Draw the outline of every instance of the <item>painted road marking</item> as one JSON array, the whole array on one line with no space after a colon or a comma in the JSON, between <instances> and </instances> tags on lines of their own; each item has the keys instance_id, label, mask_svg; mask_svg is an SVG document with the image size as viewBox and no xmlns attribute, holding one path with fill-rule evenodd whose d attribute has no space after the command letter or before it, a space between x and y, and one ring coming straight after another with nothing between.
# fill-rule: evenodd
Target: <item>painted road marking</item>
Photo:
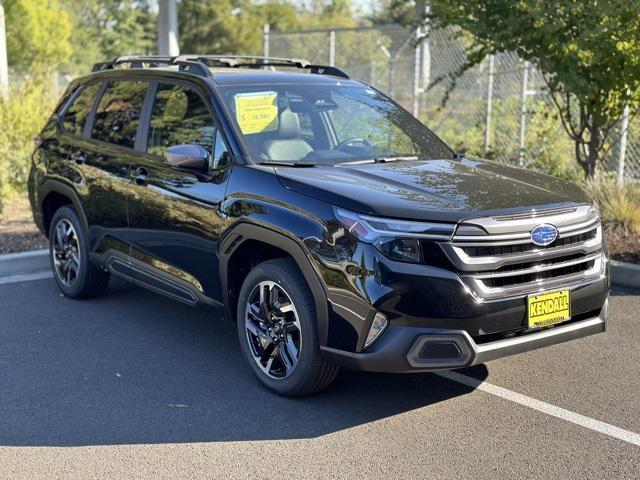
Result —
<instances>
[{"instance_id":1,"label":"painted road marking","mask_svg":"<svg viewBox=\"0 0 640 480\"><path fill-rule=\"evenodd\" d=\"M0 285L31 281L39 280L49 278L51 278L53 275L51 271L44 272L40 272L31 274L17 275L8 276L4 277L0 277Z\"/></svg>"},{"instance_id":2,"label":"painted road marking","mask_svg":"<svg viewBox=\"0 0 640 480\"><path fill-rule=\"evenodd\" d=\"M640 434L629 431L609 424L553 405L518 393L492 384L481 381L469 376L453 371L443 371L436 374L447 379L510 401L530 408L606 435L635 445L640 447Z\"/></svg>"}]
</instances>

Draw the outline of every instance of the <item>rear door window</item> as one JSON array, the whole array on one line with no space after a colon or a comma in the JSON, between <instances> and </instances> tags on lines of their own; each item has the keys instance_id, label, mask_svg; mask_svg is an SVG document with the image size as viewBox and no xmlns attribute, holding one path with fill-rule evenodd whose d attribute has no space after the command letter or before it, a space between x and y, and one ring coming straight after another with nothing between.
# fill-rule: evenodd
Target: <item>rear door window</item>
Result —
<instances>
[{"instance_id":1,"label":"rear door window","mask_svg":"<svg viewBox=\"0 0 640 480\"><path fill-rule=\"evenodd\" d=\"M92 108L95 97L100 87L101 83L93 83L83 88L73 101L64 114L63 119L63 126L64 130L71 134L82 135L86 120Z\"/></svg>"},{"instance_id":2,"label":"rear door window","mask_svg":"<svg viewBox=\"0 0 640 480\"><path fill-rule=\"evenodd\" d=\"M94 123L92 131L92 138L129 148L134 148L142 108L148 88L148 83L143 81L113 81L108 83L105 91L96 110Z\"/></svg>"}]
</instances>

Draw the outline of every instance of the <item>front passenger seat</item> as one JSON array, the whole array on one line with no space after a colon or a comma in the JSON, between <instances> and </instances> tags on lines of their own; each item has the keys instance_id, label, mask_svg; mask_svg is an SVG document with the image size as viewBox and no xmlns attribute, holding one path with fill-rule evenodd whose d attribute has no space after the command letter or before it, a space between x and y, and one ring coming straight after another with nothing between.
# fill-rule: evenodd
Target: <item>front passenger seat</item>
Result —
<instances>
[{"instance_id":1,"label":"front passenger seat","mask_svg":"<svg viewBox=\"0 0 640 480\"><path fill-rule=\"evenodd\" d=\"M264 142L264 151L270 160L279 161L296 161L301 159L314 150L304 139L300 138L300 122L297 114L288 109L281 111L279 118L279 125L276 139L268 140Z\"/></svg>"}]
</instances>

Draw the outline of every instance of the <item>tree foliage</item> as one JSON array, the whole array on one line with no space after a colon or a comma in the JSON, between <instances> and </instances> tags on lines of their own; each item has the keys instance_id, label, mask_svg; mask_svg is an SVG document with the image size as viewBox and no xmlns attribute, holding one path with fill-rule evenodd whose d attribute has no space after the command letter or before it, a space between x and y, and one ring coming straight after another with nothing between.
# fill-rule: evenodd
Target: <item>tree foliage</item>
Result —
<instances>
[{"instance_id":1,"label":"tree foliage","mask_svg":"<svg viewBox=\"0 0 640 480\"><path fill-rule=\"evenodd\" d=\"M112 59L120 55L133 54L151 54L156 52L156 15L153 10L153 0L63 0L67 10L72 13L74 25L71 39L74 49L70 64L71 68L75 70L85 69L95 62Z\"/></svg>"},{"instance_id":2,"label":"tree foliage","mask_svg":"<svg viewBox=\"0 0 640 480\"><path fill-rule=\"evenodd\" d=\"M416 23L416 11L415 2L403 0L381 0L372 4L372 12L368 18L375 24L388 24L393 23L403 25L410 25Z\"/></svg>"},{"instance_id":3,"label":"tree foliage","mask_svg":"<svg viewBox=\"0 0 640 480\"><path fill-rule=\"evenodd\" d=\"M299 10L291 1L281 0L268 0L261 2L253 0L218 0L214 2L207 0L182 0L179 4L179 40L181 51L188 53L212 53L261 54L263 50L263 24L269 24L271 29L280 31L307 28L340 27L350 27L356 24L351 12L352 4L350 0L335 0L329 1L315 0Z\"/></svg>"},{"instance_id":4,"label":"tree foliage","mask_svg":"<svg viewBox=\"0 0 640 480\"><path fill-rule=\"evenodd\" d=\"M4 133L0 137L0 215L4 201L15 193L25 189L29 170L31 155L33 151L33 139L42 128L46 118L51 114L57 100L51 74L41 72L26 76L12 86L10 96L0 96L0 131Z\"/></svg>"},{"instance_id":5,"label":"tree foliage","mask_svg":"<svg viewBox=\"0 0 640 480\"><path fill-rule=\"evenodd\" d=\"M56 68L66 63L73 52L70 40L72 26L71 19L68 13L61 9L58 0L4 0L3 5L5 10L6 20L7 51L10 64L26 68L41 67L45 65L50 68Z\"/></svg>"},{"instance_id":6,"label":"tree foliage","mask_svg":"<svg viewBox=\"0 0 640 480\"><path fill-rule=\"evenodd\" d=\"M548 0L479 0L471 2L464 0L433 0L431 20L438 26L457 26L472 34L472 41L468 51L468 60L458 74L479 63L489 54L504 51L515 51L521 58L533 62L543 73L550 93L553 97L564 127L574 144L576 159L587 177L592 176L626 104L634 114L640 105L640 0Z\"/></svg>"},{"instance_id":7,"label":"tree foliage","mask_svg":"<svg viewBox=\"0 0 640 480\"><path fill-rule=\"evenodd\" d=\"M299 27L296 9L289 3L275 0L259 3L247 0L220 0L213 2L205 0L183 0L179 5L179 39L181 51L186 53L221 54L233 53L240 54L260 54L263 48L263 25L268 22L272 28L285 30Z\"/></svg>"}]
</instances>

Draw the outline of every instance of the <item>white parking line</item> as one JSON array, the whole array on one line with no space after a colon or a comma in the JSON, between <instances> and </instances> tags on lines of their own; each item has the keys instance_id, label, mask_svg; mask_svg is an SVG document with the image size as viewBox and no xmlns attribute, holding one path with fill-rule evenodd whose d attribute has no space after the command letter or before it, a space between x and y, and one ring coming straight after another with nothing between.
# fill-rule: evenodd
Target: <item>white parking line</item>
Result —
<instances>
[{"instance_id":1,"label":"white parking line","mask_svg":"<svg viewBox=\"0 0 640 480\"><path fill-rule=\"evenodd\" d=\"M632 444L640 447L640 434L629 431L553 405L477 379L452 371L437 372L437 374L447 379L482 391L555 417Z\"/></svg>"},{"instance_id":2,"label":"white parking line","mask_svg":"<svg viewBox=\"0 0 640 480\"><path fill-rule=\"evenodd\" d=\"M0 277L0 285L31 281L44 279L52 277L52 271L44 271L46 272L41 272L29 274L8 276L4 277Z\"/></svg>"}]
</instances>

